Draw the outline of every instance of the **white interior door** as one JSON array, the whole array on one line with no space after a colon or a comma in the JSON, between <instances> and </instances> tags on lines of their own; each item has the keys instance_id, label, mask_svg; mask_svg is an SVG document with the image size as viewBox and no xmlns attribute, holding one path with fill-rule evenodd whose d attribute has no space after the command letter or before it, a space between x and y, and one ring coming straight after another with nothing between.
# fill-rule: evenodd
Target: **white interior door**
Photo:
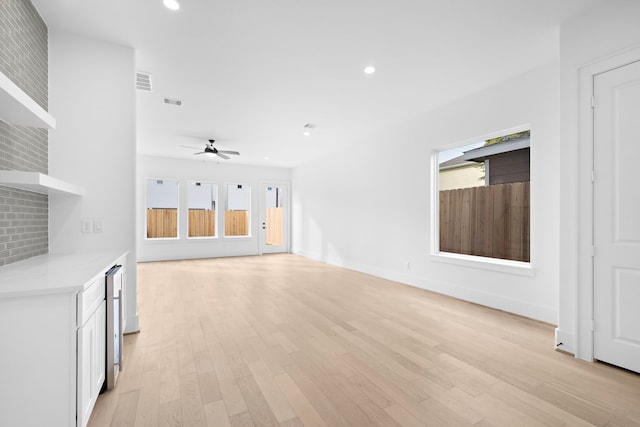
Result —
<instances>
[{"instance_id":1,"label":"white interior door","mask_svg":"<svg viewBox=\"0 0 640 427\"><path fill-rule=\"evenodd\" d=\"M261 209L260 222L261 244L261 253L280 253L289 251L289 195L288 186L281 184L263 184L261 190Z\"/></svg>"},{"instance_id":2,"label":"white interior door","mask_svg":"<svg viewBox=\"0 0 640 427\"><path fill-rule=\"evenodd\" d=\"M640 373L640 115L640 62L636 62L596 76L594 82L594 247L594 358Z\"/></svg>"}]
</instances>

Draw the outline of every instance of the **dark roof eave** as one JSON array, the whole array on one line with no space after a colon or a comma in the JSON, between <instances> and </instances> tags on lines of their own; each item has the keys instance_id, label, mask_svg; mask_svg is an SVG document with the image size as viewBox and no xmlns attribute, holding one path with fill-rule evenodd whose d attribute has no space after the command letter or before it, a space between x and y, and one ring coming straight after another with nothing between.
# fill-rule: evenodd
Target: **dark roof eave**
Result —
<instances>
[{"instance_id":1,"label":"dark roof eave","mask_svg":"<svg viewBox=\"0 0 640 427\"><path fill-rule=\"evenodd\" d=\"M464 160L469 161L481 162L492 156L504 153L523 149L530 148L530 137L526 137L504 142L478 148L465 152L463 156Z\"/></svg>"}]
</instances>

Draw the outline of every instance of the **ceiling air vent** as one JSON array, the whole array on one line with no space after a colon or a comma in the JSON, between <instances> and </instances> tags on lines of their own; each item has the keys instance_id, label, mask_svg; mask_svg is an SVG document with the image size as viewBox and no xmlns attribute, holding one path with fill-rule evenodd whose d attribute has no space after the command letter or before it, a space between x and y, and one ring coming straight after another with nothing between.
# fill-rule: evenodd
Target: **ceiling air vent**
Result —
<instances>
[{"instance_id":1,"label":"ceiling air vent","mask_svg":"<svg viewBox=\"0 0 640 427\"><path fill-rule=\"evenodd\" d=\"M182 105L182 101L177 99L165 98L164 99L164 103L167 104L178 106L180 106Z\"/></svg>"},{"instance_id":2,"label":"ceiling air vent","mask_svg":"<svg viewBox=\"0 0 640 427\"><path fill-rule=\"evenodd\" d=\"M143 72L136 72L136 88L139 90L151 92L152 90L151 78L151 74Z\"/></svg>"}]
</instances>

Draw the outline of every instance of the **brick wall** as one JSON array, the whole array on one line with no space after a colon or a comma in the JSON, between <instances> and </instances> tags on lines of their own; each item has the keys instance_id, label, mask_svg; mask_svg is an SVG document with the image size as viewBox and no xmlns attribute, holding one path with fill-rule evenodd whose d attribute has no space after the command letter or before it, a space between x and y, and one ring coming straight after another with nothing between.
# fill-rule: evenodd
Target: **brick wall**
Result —
<instances>
[{"instance_id":1,"label":"brick wall","mask_svg":"<svg viewBox=\"0 0 640 427\"><path fill-rule=\"evenodd\" d=\"M48 109L48 38L47 27L32 4L30 0L0 0L0 71L4 74L47 111ZM0 186L0 266L48 252L48 196ZM11 125L0 120L0 170L14 170L48 172L48 130Z\"/></svg>"}]
</instances>

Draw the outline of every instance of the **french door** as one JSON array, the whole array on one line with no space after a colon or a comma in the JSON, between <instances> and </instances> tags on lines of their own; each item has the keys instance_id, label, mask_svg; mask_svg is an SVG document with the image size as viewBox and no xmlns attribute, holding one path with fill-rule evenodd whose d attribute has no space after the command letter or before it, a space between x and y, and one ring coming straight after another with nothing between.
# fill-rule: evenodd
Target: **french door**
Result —
<instances>
[{"instance_id":1,"label":"french door","mask_svg":"<svg viewBox=\"0 0 640 427\"><path fill-rule=\"evenodd\" d=\"M290 198L288 186L285 184L263 183L261 187L260 238L261 253L280 253L289 251L289 234Z\"/></svg>"}]
</instances>

